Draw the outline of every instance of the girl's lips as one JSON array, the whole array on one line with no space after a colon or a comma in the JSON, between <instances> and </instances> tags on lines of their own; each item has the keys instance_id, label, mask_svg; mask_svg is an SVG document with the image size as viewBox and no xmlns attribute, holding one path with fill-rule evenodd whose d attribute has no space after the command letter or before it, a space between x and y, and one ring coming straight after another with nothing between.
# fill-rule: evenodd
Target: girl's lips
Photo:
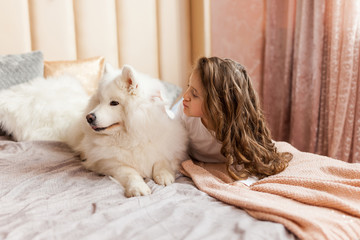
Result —
<instances>
[{"instance_id":1,"label":"girl's lips","mask_svg":"<svg viewBox=\"0 0 360 240\"><path fill-rule=\"evenodd\" d=\"M184 108L188 108L188 107L183 101L183 104Z\"/></svg>"}]
</instances>

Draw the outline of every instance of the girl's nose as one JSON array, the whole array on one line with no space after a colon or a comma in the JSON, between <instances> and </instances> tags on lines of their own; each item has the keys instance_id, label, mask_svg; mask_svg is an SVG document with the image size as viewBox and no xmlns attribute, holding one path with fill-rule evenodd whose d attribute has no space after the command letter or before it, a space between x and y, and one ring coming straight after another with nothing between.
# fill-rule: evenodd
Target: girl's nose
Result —
<instances>
[{"instance_id":1,"label":"girl's nose","mask_svg":"<svg viewBox=\"0 0 360 240\"><path fill-rule=\"evenodd\" d=\"M188 92L188 90L184 92L186 93L183 94L183 98L184 100L189 101L190 99Z\"/></svg>"}]
</instances>

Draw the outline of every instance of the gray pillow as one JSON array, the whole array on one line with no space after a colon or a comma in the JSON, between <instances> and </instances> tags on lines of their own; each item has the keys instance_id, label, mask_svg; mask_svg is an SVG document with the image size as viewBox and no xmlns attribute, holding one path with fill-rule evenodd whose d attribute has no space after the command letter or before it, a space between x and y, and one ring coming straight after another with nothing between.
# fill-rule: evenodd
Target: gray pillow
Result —
<instances>
[{"instance_id":1,"label":"gray pillow","mask_svg":"<svg viewBox=\"0 0 360 240\"><path fill-rule=\"evenodd\" d=\"M161 81L164 86L166 91L165 94L167 98L168 99L169 99L171 104L169 105L172 106L175 102L177 98L178 98L182 91L182 88L174 84L168 82L162 81Z\"/></svg>"},{"instance_id":2,"label":"gray pillow","mask_svg":"<svg viewBox=\"0 0 360 240\"><path fill-rule=\"evenodd\" d=\"M29 53L18 54L0 55L0 89L6 89L14 85L26 82L37 77L42 77L43 75L44 64L43 61L43 55L41 51L27 52ZM6 134L0 124L0 137Z\"/></svg>"},{"instance_id":3,"label":"gray pillow","mask_svg":"<svg viewBox=\"0 0 360 240\"><path fill-rule=\"evenodd\" d=\"M41 51L27 52L29 53L18 54L0 55L0 89L6 89L14 85L26 82L37 77L43 77L43 72L44 66L43 59L43 55Z\"/></svg>"}]
</instances>

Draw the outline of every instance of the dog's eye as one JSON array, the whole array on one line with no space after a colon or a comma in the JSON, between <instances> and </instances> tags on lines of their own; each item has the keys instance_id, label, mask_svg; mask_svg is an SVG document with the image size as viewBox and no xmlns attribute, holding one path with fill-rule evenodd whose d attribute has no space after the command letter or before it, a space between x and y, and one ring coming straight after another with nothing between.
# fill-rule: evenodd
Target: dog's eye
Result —
<instances>
[{"instance_id":1,"label":"dog's eye","mask_svg":"<svg viewBox=\"0 0 360 240\"><path fill-rule=\"evenodd\" d=\"M117 101L111 101L110 104L111 106L115 106L119 104L119 102Z\"/></svg>"}]
</instances>

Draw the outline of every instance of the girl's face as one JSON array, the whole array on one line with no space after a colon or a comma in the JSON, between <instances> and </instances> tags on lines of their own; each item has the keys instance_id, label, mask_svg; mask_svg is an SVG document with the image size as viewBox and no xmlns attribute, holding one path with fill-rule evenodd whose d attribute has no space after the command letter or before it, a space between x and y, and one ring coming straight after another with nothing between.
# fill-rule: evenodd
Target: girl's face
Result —
<instances>
[{"instance_id":1,"label":"girl's face","mask_svg":"<svg viewBox=\"0 0 360 240\"><path fill-rule=\"evenodd\" d=\"M202 110L203 100L203 87L200 78L199 74L197 72L193 72L190 77L188 87L185 93L184 92L183 98L184 114L190 117L201 117L203 121L204 119L204 115Z\"/></svg>"}]
</instances>

